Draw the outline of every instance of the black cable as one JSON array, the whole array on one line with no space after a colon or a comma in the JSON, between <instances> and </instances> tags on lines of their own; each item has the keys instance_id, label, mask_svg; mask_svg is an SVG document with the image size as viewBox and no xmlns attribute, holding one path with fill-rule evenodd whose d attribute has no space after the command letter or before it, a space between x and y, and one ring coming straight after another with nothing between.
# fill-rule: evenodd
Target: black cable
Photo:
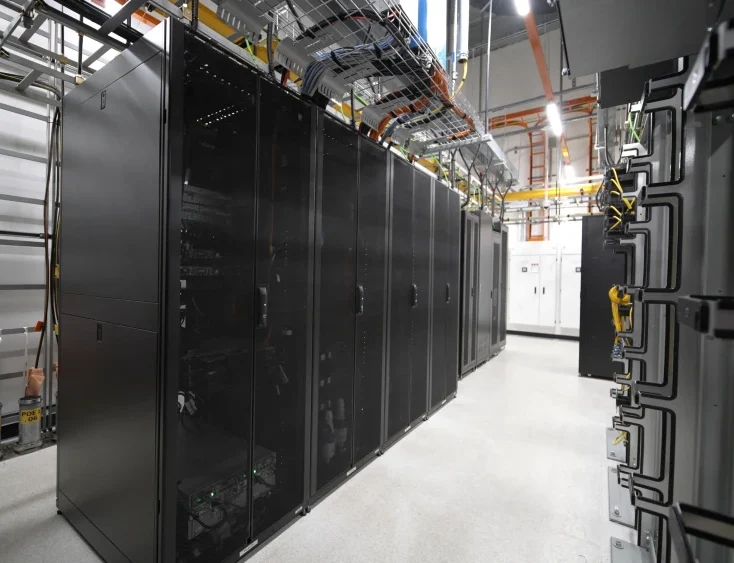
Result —
<instances>
[{"instance_id":1,"label":"black cable","mask_svg":"<svg viewBox=\"0 0 734 563\"><path fill-rule=\"evenodd\" d=\"M79 38L77 51L78 51L77 75L80 77L82 76L83 52L83 39L84 35L80 32L78 32L78 38ZM80 23L83 24L83 17L80 16Z\"/></svg>"},{"instance_id":2,"label":"black cable","mask_svg":"<svg viewBox=\"0 0 734 563\"><path fill-rule=\"evenodd\" d=\"M297 13L294 6L292 2L292 0L286 0L287 5L290 11L295 19L298 26L302 34L306 32L306 28L298 17Z\"/></svg>"},{"instance_id":3,"label":"black cable","mask_svg":"<svg viewBox=\"0 0 734 563\"><path fill-rule=\"evenodd\" d=\"M267 43L266 48L268 68L269 73L274 80L275 78L274 65L273 61L272 50L272 44L274 32L274 26L272 22L269 22L267 28Z\"/></svg>"},{"instance_id":4,"label":"black cable","mask_svg":"<svg viewBox=\"0 0 734 563\"><path fill-rule=\"evenodd\" d=\"M55 160L57 145L56 140L61 117L59 109L56 108L53 118L47 156L46 183L44 199L44 216L43 220L46 245L44 246L45 272L45 293L44 300L43 321L34 367L38 368L41 351L47 330L48 320L48 313L50 298L51 287L50 268L50 259L48 249L48 240L47 236L49 228L48 221L48 209L50 192L51 174L55 172Z\"/></svg>"},{"instance_id":5,"label":"black cable","mask_svg":"<svg viewBox=\"0 0 734 563\"><path fill-rule=\"evenodd\" d=\"M192 0L192 14L191 29L196 31L198 27L199 17L199 0Z\"/></svg>"},{"instance_id":6,"label":"black cable","mask_svg":"<svg viewBox=\"0 0 734 563\"><path fill-rule=\"evenodd\" d=\"M561 11L560 0L556 0L556 5L557 13L559 21L561 34L561 39L566 62L566 66L569 76L571 73L570 62L568 54L567 45L564 26ZM563 65L561 62L561 68Z\"/></svg>"}]
</instances>

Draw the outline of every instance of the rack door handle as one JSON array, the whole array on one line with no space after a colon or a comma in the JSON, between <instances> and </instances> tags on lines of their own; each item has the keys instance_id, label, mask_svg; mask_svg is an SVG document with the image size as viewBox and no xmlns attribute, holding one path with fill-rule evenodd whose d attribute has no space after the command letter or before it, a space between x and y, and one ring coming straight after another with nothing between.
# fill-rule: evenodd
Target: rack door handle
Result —
<instances>
[{"instance_id":1,"label":"rack door handle","mask_svg":"<svg viewBox=\"0 0 734 563\"><path fill-rule=\"evenodd\" d=\"M418 303L418 287L416 284L412 284L412 308L413 308L417 307Z\"/></svg>"},{"instance_id":2,"label":"rack door handle","mask_svg":"<svg viewBox=\"0 0 734 563\"><path fill-rule=\"evenodd\" d=\"M356 312L357 316L362 316L364 312L364 307L365 293L363 285L357 285L356 302Z\"/></svg>"},{"instance_id":3,"label":"rack door handle","mask_svg":"<svg viewBox=\"0 0 734 563\"><path fill-rule=\"evenodd\" d=\"M268 317L268 291L266 287L258 287L258 310L257 328L263 328L267 327Z\"/></svg>"},{"instance_id":4,"label":"rack door handle","mask_svg":"<svg viewBox=\"0 0 734 563\"><path fill-rule=\"evenodd\" d=\"M537 287L538 286L534 287L534 294L537 294Z\"/></svg>"},{"instance_id":5,"label":"rack door handle","mask_svg":"<svg viewBox=\"0 0 734 563\"><path fill-rule=\"evenodd\" d=\"M446 303L450 303L451 300L450 283L447 283L446 286Z\"/></svg>"},{"instance_id":6,"label":"rack door handle","mask_svg":"<svg viewBox=\"0 0 734 563\"><path fill-rule=\"evenodd\" d=\"M543 287L542 292L543 295L545 295L545 287Z\"/></svg>"}]
</instances>

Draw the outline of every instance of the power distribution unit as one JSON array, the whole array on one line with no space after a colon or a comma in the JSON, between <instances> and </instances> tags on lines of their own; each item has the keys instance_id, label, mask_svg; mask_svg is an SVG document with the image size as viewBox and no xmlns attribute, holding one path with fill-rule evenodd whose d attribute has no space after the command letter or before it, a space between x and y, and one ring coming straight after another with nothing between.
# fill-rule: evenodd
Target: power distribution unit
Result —
<instances>
[{"instance_id":1,"label":"power distribution unit","mask_svg":"<svg viewBox=\"0 0 734 563\"><path fill-rule=\"evenodd\" d=\"M62 210L60 360L66 374L59 385L58 508L106 562L209 563L233 562L253 551L457 392L460 195L388 150L328 117L323 110L297 97L177 21L167 20L72 92L65 100Z\"/></svg>"},{"instance_id":2,"label":"power distribution unit","mask_svg":"<svg viewBox=\"0 0 734 563\"><path fill-rule=\"evenodd\" d=\"M612 286L623 282L626 278L626 255L605 247L604 236L604 215L584 217L582 227L581 295L579 359L579 374L612 379L617 368L623 368L622 364L612 361L611 355L615 340L615 331L612 321L611 303L608 294Z\"/></svg>"}]
</instances>

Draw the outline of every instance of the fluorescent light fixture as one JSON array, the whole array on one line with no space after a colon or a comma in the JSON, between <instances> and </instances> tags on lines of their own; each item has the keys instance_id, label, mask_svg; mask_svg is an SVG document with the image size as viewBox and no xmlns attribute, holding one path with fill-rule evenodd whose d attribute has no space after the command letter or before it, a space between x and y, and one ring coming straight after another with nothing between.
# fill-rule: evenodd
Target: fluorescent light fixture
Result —
<instances>
[{"instance_id":1,"label":"fluorescent light fixture","mask_svg":"<svg viewBox=\"0 0 734 563\"><path fill-rule=\"evenodd\" d=\"M563 125L558 107L555 102L550 102L546 107L546 116L551 127L553 134L557 137L561 137L563 134Z\"/></svg>"},{"instance_id":2,"label":"fluorescent light fixture","mask_svg":"<svg viewBox=\"0 0 734 563\"><path fill-rule=\"evenodd\" d=\"M513 0L517 11L520 16L524 17L528 15L530 11L530 0Z\"/></svg>"}]
</instances>

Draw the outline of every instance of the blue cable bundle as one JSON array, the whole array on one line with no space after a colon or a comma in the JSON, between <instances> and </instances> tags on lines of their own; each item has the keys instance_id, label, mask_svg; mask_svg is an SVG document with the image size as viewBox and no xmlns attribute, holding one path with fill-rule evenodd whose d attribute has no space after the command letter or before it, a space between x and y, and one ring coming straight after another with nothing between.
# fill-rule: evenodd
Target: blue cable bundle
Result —
<instances>
[{"instance_id":1,"label":"blue cable bundle","mask_svg":"<svg viewBox=\"0 0 734 563\"><path fill-rule=\"evenodd\" d=\"M389 35L379 41L373 43L337 49L317 55L317 60L309 64L304 77L302 87L303 95L313 96L324 73L335 68L352 68L364 63L382 59L384 53L391 49L396 42L394 35Z\"/></svg>"}]
</instances>

